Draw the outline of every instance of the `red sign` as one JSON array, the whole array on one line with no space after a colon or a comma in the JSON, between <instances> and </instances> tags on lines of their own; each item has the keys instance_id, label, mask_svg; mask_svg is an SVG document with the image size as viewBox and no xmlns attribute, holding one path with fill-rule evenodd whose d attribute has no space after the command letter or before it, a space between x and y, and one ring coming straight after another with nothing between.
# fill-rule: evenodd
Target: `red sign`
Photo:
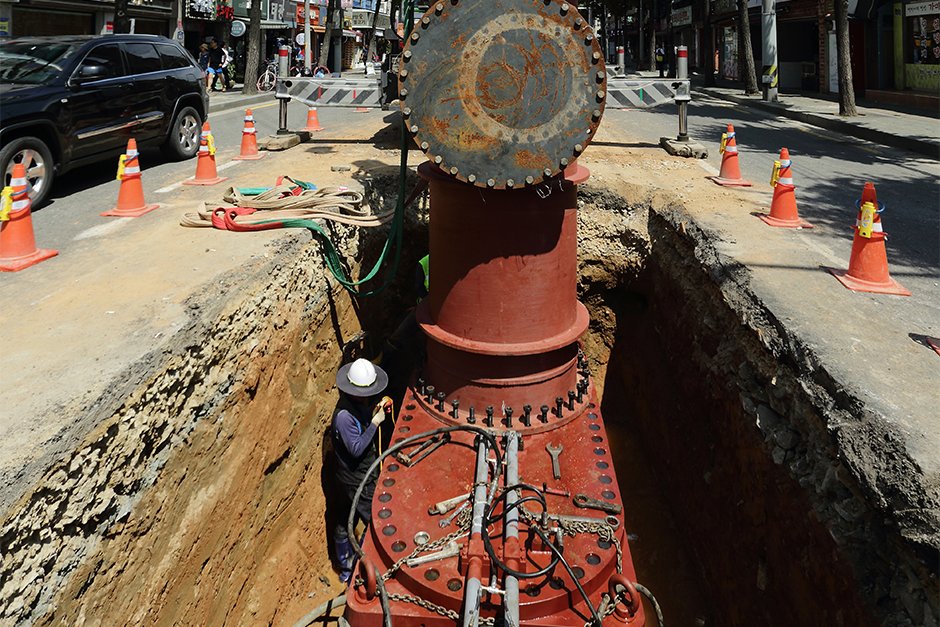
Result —
<instances>
[{"instance_id":1,"label":"red sign","mask_svg":"<svg viewBox=\"0 0 940 627\"><path fill-rule=\"evenodd\" d=\"M319 25L319 10L317 6L311 6L310 25ZM297 11L296 22L299 24L303 24L304 18L304 3L297 3ZM310 5L315 5L312 1Z\"/></svg>"}]
</instances>

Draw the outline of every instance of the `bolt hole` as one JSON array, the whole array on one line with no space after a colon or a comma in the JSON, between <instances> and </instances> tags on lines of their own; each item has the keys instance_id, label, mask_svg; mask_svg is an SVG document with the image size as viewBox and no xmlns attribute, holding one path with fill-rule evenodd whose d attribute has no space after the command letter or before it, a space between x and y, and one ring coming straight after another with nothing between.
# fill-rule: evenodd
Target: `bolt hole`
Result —
<instances>
[{"instance_id":1,"label":"bolt hole","mask_svg":"<svg viewBox=\"0 0 940 627\"><path fill-rule=\"evenodd\" d=\"M595 455L601 456L606 454L606 450L602 448L597 448L593 450Z\"/></svg>"},{"instance_id":2,"label":"bolt hole","mask_svg":"<svg viewBox=\"0 0 940 627\"><path fill-rule=\"evenodd\" d=\"M612 491L606 490L605 491L601 493L603 498L608 500L612 500L614 499L616 495Z\"/></svg>"},{"instance_id":3,"label":"bolt hole","mask_svg":"<svg viewBox=\"0 0 940 627\"><path fill-rule=\"evenodd\" d=\"M458 579L454 578L454 579L449 580L446 587L451 591L459 591L462 587L462 581Z\"/></svg>"},{"instance_id":4,"label":"bolt hole","mask_svg":"<svg viewBox=\"0 0 940 627\"><path fill-rule=\"evenodd\" d=\"M610 476L606 475L602 475L599 477L599 481L603 484L609 484L612 482L612 478Z\"/></svg>"},{"instance_id":5,"label":"bolt hole","mask_svg":"<svg viewBox=\"0 0 940 627\"><path fill-rule=\"evenodd\" d=\"M395 479L389 478L388 478L383 481L383 486L387 487L391 487L395 485Z\"/></svg>"},{"instance_id":6,"label":"bolt hole","mask_svg":"<svg viewBox=\"0 0 940 627\"><path fill-rule=\"evenodd\" d=\"M413 418L413 416L409 414L403 415L401 419L406 422L411 421Z\"/></svg>"},{"instance_id":7,"label":"bolt hole","mask_svg":"<svg viewBox=\"0 0 940 627\"><path fill-rule=\"evenodd\" d=\"M594 420L598 418L597 414L592 412L588 414L588 418L592 420Z\"/></svg>"},{"instance_id":8,"label":"bolt hole","mask_svg":"<svg viewBox=\"0 0 940 627\"><path fill-rule=\"evenodd\" d=\"M386 508L379 511L378 516L381 519L385 519L389 518L392 514L392 510Z\"/></svg>"},{"instance_id":9,"label":"bolt hole","mask_svg":"<svg viewBox=\"0 0 940 627\"><path fill-rule=\"evenodd\" d=\"M603 438L600 436L593 436L591 441L594 443L598 443L603 442Z\"/></svg>"},{"instance_id":10,"label":"bolt hole","mask_svg":"<svg viewBox=\"0 0 940 627\"><path fill-rule=\"evenodd\" d=\"M400 467L396 464L392 463L394 464L389 464L388 468L386 469L390 472L394 472L398 471Z\"/></svg>"},{"instance_id":11,"label":"bolt hole","mask_svg":"<svg viewBox=\"0 0 940 627\"><path fill-rule=\"evenodd\" d=\"M533 585L530 585L525 588L525 593L530 597L538 597L541 593L541 587Z\"/></svg>"},{"instance_id":12,"label":"bolt hole","mask_svg":"<svg viewBox=\"0 0 940 627\"><path fill-rule=\"evenodd\" d=\"M392 550L395 552L402 552L405 550L406 546L405 542L401 541L396 541L392 546Z\"/></svg>"},{"instance_id":13,"label":"bolt hole","mask_svg":"<svg viewBox=\"0 0 940 627\"><path fill-rule=\"evenodd\" d=\"M593 565L597 565L601 563L601 558L595 554L591 553L586 556L586 560L588 564Z\"/></svg>"},{"instance_id":14,"label":"bolt hole","mask_svg":"<svg viewBox=\"0 0 940 627\"><path fill-rule=\"evenodd\" d=\"M601 549L606 550L611 548L612 544L610 541L602 540L598 540L597 542L597 546Z\"/></svg>"},{"instance_id":15,"label":"bolt hole","mask_svg":"<svg viewBox=\"0 0 940 627\"><path fill-rule=\"evenodd\" d=\"M392 499L392 495L388 493L382 493L378 498L379 501L383 503L387 503L388 502Z\"/></svg>"},{"instance_id":16,"label":"bolt hole","mask_svg":"<svg viewBox=\"0 0 940 627\"><path fill-rule=\"evenodd\" d=\"M554 578L549 582L551 588L556 590L563 589L564 585L563 581L559 578Z\"/></svg>"},{"instance_id":17,"label":"bolt hole","mask_svg":"<svg viewBox=\"0 0 940 627\"><path fill-rule=\"evenodd\" d=\"M406 406L406 408L407 410L412 411L416 409L416 405L412 404L410 404Z\"/></svg>"},{"instance_id":18,"label":"bolt hole","mask_svg":"<svg viewBox=\"0 0 940 627\"><path fill-rule=\"evenodd\" d=\"M599 431L600 429L600 425L596 423L590 423L589 425L589 429L593 431Z\"/></svg>"},{"instance_id":19,"label":"bolt hole","mask_svg":"<svg viewBox=\"0 0 940 627\"><path fill-rule=\"evenodd\" d=\"M400 428L400 432L403 433L407 433L410 431L410 427L408 426L404 426Z\"/></svg>"},{"instance_id":20,"label":"bolt hole","mask_svg":"<svg viewBox=\"0 0 940 627\"><path fill-rule=\"evenodd\" d=\"M432 568L424 572L424 578L429 581L436 581L440 576L440 572L433 568Z\"/></svg>"},{"instance_id":21,"label":"bolt hole","mask_svg":"<svg viewBox=\"0 0 940 627\"><path fill-rule=\"evenodd\" d=\"M383 535L387 536L391 536L397 533L397 528L393 525L388 525L384 527L382 531Z\"/></svg>"},{"instance_id":22,"label":"bolt hole","mask_svg":"<svg viewBox=\"0 0 940 627\"><path fill-rule=\"evenodd\" d=\"M576 578L580 580L584 577L585 571L580 567L576 566L572 568L572 570Z\"/></svg>"},{"instance_id":23,"label":"bolt hole","mask_svg":"<svg viewBox=\"0 0 940 627\"><path fill-rule=\"evenodd\" d=\"M599 469L604 470L609 468L609 464L605 462L601 461L596 463L596 467Z\"/></svg>"}]
</instances>

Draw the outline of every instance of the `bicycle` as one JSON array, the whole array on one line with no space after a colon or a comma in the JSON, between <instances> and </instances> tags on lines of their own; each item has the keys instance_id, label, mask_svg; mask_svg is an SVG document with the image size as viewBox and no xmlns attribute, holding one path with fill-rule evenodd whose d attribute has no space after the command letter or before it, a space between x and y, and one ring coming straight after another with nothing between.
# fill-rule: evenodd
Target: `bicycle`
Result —
<instances>
[{"instance_id":1,"label":"bicycle","mask_svg":"<svg viewBox=\"0 0 940 627\"><path fill-rule=\"evenodd\" d=\"M277 65L275 61L271 60L267 60L265 63L265 68L259 77L257 84L257 87L260 92L267 93L274 89L277 77Z\"/></svg>"},{"instance_id":2,"label":"bicycle","mask_svg":"<svg viewBox=\"0 0 940 627\"><path fill-rule=\"evenodd\" d=\"M302 66L295 66L290 68L289 75L292 77L308 77L329 78L331 75L328 69L323 66L319 66L313 67L309 70Z\"/></svg>"}]
</instances>

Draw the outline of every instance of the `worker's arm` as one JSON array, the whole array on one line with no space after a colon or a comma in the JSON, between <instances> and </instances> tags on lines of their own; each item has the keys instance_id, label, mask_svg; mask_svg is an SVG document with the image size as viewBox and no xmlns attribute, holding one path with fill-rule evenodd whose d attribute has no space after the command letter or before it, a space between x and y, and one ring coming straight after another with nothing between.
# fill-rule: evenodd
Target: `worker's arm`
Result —
<instances>
[{"instance_id":1,"label":"worker's arm","mask_svg":"<svg viewBox=\"0 0 940 627\"><path fill-rule=\"evenodd\" d=\"M344 410L339 412L336 418L335 425L339 435L350 455L354 458L359 458L370 444L376 432L378 427L376 423L372 422L367 429L363 432L357 419L348 412Z\"/></svg>"}]
</instances>

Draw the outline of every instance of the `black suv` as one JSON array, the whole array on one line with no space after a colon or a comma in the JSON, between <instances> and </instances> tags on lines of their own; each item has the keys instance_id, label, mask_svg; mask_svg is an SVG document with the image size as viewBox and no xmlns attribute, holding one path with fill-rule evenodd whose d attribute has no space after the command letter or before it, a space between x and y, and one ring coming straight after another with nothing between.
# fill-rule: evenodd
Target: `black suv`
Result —
<instances>
[{"instance_id":1,"label":"black suv","mask_svg":"<svg viewBox=\"0 0 940 627\"><path fill-rule=\"evenodd\" d=\"M168 158L188 159L198 152L201 127L209 112L203 72L187 51L171 39L148 35L108 35L23 38L0 44L0 171L7 186L15 163L24 163L31 186L30 197L37 206L47 197L54 177L76 166L121 154L132 137L139 146L160 145Z\"/></svg>"}]
</instances>

